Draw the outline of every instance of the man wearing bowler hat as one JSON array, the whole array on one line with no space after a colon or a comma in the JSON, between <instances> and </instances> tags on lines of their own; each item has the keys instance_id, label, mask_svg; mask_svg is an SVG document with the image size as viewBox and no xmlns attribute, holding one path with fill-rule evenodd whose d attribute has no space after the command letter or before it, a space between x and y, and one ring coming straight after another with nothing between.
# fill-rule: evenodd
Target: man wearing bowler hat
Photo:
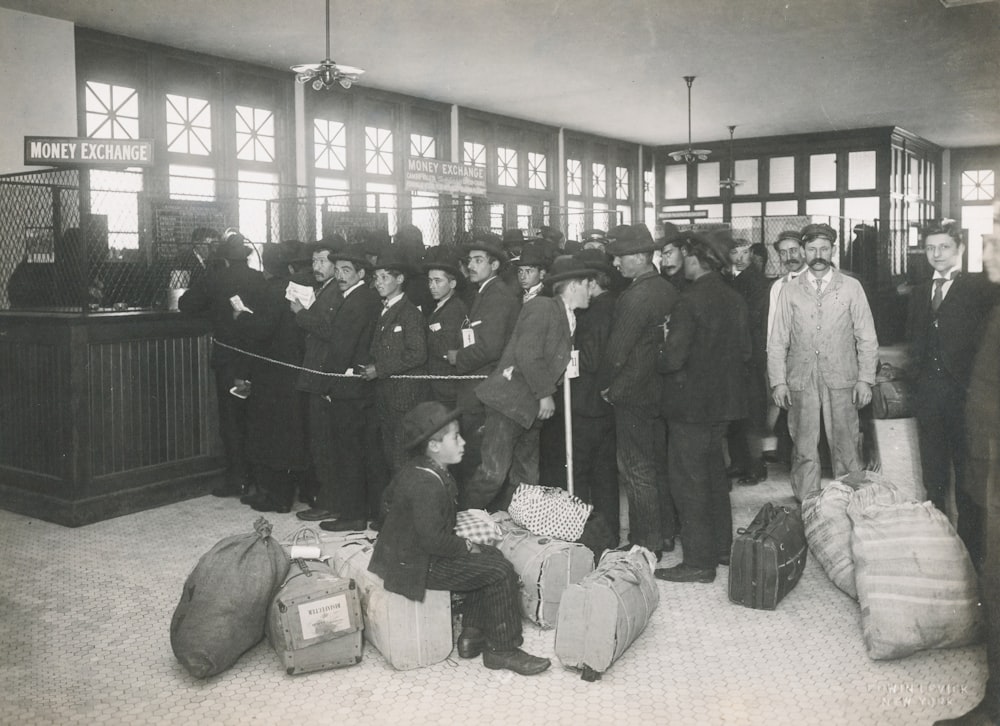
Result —
<instances>
[{"instance_id":1,"label":"man wearing bowler hat","mask_svg":"<svg viewBox=\"0 0 1000 726\"><path fill-rule=\"evenodd\" d=\"M615 266L630 283L617 299L611 334L601 368L602 395L614 407L619 479L628 496L630 541L658 553L672 550L676 527L673 506L666 484L665 425L658 408L662 382L656 370L657 351L663 340L664 325L680 294L659 275L652 261L653 253L658 247L644 224L616 226L609 234L608 254L613 255Z\"/></svg>"},{"instance_id":2,"label":"man wearing bowler hat","mask_svg":"<svg viewBox=\"0 0 1000 726\"><path fill-rule=\"evenodd\" d=\"M461 279L456 250L449 246L436 246L427 251L422 267L425 273L431 301L423 307L427 328L428 370L430 374L442 376L456 376L456 367L448 361L448 350L458 350L462 344L462 327L467 318L467 306L456 293L458 284ZM431 398L451 408L456 408L458 387L456 380L432 379L430 383Z\"/></svg>"},{"instance_id":3,"label":"man wearing bowler hat","mask_svg":"<svg viewBox=\"0 0 1000 726\"><path fill-rule=\"evenodd\" d=\"M522 304L527 302L536 297L542 292L546 271L549 261L545 251L539 243L531 242L524 246L519 257L511 263L516 266L517 279L522 293L521 300Z\"/></svg>"},{"instance_id":4,"label":"man wearing bowler hat","mask_svg":"<svg viewBox=\"0 0 1000 726\"><path fill-rule=\"evenodd\" d=\"M556 409L553 394L570 361L576 322L574 311L589 306L590 294L587 280L593 276L592 270L570 256L561 256L554 262L548 280L553 297L538 297L525 304L509 341L494 371L475 391L486 410L481 463L463 491L462 502L468 508L485 508L493 502L508 475L512 485L538 483L539 433L543 422L552 417Z\"/></svg>"}]
</instances>

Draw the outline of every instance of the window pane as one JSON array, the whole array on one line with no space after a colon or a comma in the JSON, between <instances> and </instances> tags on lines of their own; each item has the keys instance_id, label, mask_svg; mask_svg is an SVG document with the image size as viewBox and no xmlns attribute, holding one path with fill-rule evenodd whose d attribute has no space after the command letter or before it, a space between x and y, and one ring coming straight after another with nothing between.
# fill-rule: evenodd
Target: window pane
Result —
<instances>
[{"instance_id":1,"label":"window pane","mask_svg":"<svg viewBox=\"0 0 1000 726\"><path fill-rule=\"evenodd\" d=\"M631 208L626 205L618 205L616 209L618 216L619 224L631 224Z\"/></svg>"},{"instance_id":2,"label":"window pane","mask_svg":"<svg viewBox=\"0 0 1000 726\"><path fill-rule=\"evenodd\" d=\"M498 179L498 184L504 186L517 186L518 182L518 156L516 150L504 147L498 147L497 151Z\"/></svg>"},{"instance_id":3,"label":"window pane","mask_svg":"<svg viewBox=\"0 0 1000 726\"><path fill-rule=\"evenodd\" d=\"M329 211L349 211L349 180L317 177L314 182L316 209L316 225L315 229L319 231L316 237L322 237L322 214L324 207Z\"/></svg>"},{"instance_id":4,"label":"window pane","mask_svg":"<svg viewBox=\"0 0 1000 726\"><path fill-rule=\"evenodd\" d=\"M809 188L811 192L836 191L836 172L837 168L836 161L836 154L819 154L810 156L810 184Z\"/></svg>"},{"instance_id":5,"label":"window pane","mask_svg":"<svg viewBox=\"0 0 1000 726\"><path fill-rule=\"evenodd\" d=\"M106 216L107 220L109 248L122 249L139 249L138 195L143 189L143 177L140 171L116 171L90 170L90 204L92 213Z\"/></svg>"},{"instance_id":6,"label":"window pane","mask_svg":"<svg viewBox=\"0 0 1000 726\"><path fill-rule=\"evenodd\" d=\"M475 166L482 167L486 167L486 149L484 144L467 141L463 145L463 158L465 164Z\"/></svg>"},{"instance_id":7,"label":"window pane","mask_svg":"<svg viewBox=\"0 0 1000 726\"><path fill-rule=\"evenodd\" d=\"M574 196L582 196L582 165L581 160L567 159L567 194Z\"/></svg>"},{"instance_id":8,"label":"window pane","mask_svg":"<svg viewBox=\"0 0 1000 726\"><path fill-rule=\"evenodd\" d=\"M490 206L490 229L495 233L502 234L504 227L504 205L500 203L492 203Z\"/></svg>"},{"instance_id":9,"label":"window pane","mask_svg":"<svg viewBox=\"0 0 1000 726\"><path fill-rule=\"evenodd\" d=\"M982 236L993 233L993 218L992 205L962 205L961 210L961 227L968 230L968 271L973 272L978 272L982 270Z\"/></svg>"},{"instance_id":10,"label":"window pane","mask_svg":"<svg viewBox=\"0 0 1000 726\"><path fill-rule=\"evenodd\" d=\"M214 172L212 168L170 164L169 169L169 193L171 198L184 199L192 199L215 200Z\"/></svg>"},{"instance_id":11,"label":"window pane","mask_svg":"<svg viewBox=\"0 0 1000 726\"><path fill-rule=\"evenodd\" d=\"M793 193L795 190L794 167L794 157L778 157L769 159L769 192L773 194L788 193Z\"/></svg>"},{"instance_id":12,"label":"window pane","mask_svg":"<svg viewBox=\"0 0 1000 726\"><path fill-rule=\"evenodd\" d=\"M592 173L592 196L599 198L607 196L607 172L605 164L596 163L592 163L591 167Z\"/></svg>"},{"instance_id":13,"label":"window pane","mask_svg":"<svg viewBox=\"0 0 1000 726\"><path fill-rule=\"evenodd\" d=\"M621 200L628 200L630 197L629 170L627 167L621 167L619 166L615 168L616 177L615 182L615 198Z\"/></svg>"},{"instance_id":14,"label":"window pane","mask_svg":"<svg viewBox=\"0 0 1000 726\"><path fill-rule=\"evenodd\" d=\"M239 219L239 228L241 233L256 246L268 241L267 214L268 200L278 198L278 174L242 170L238 173Z\"/></svg>"},{"instance_id":15,"label":"window pane","mask_svg":"<svg viewBox=\"0 0 1000 726\"><path fill-rule=\"evenodd\" d=\"M735 163L735 180L742 182L736 189L735 193L738 195L754 195L758 194L759 183L758 182L758 160L754 159L747 160L737 160Z\"/></svg>"},{"instance_id":16,"label":"window pane","mask_svg":"<svg viewBox=\"0 0 1000 726\"><path fill-rule=\"evenodd\" d=\"M704 162L697 164L697 197L720 197L720 162Z\"/></svg>"},{"instance_id":17,"label":"window pane","mask_svg":"<svg viewBox=\"0 0 1000 726\"><path fill-rule=\"evenodd\" d=\"M612 225L610 223L607 204L599 203L595 203L593 206L593 227L604 230L609 230Z\"/></svg>"},{"instance_id":18,"label":"window pane","mask_svg":"<svg viewBox=\"0 0 1000 726\"><path fill-rule=\"evenodd\" d=\"M798 214L798 202L794 200L767 202L765 206L767 216L789 216Z\"/></svg>"},{"instance_id":19,"label":"window pane","mask_svg":"<svg viewBox=\"0 0 1000 726\"><path fill-rule=\"evenodd\" d=\"M425 246L436 246L440 244L440 202L437 194L426 192L415 192L411 192L411 212L412 224L421 230Z\"/></svg>"},{"instance_id":20,"label":"window pane","mask_svg":"<svg viewBox=\"0 0 1000 726\"><path fill-rule=\"evenodd\" d=\"M371 174L388 175L393 174L394 162L393 135L391 130L374 127L366 127L365 132L366 164L366 171Z\"/></svg>"},{"instance_id":21,"label":"window pane","mask_svg":"<svg viewBox=\"0 0 1000 726\"><path fill-rule=\"evenodd\" d=\"M517 228L530 232L533 226L532 222L533 210L531 205L517 204Z\"/></svg>"},{"instance_id":22,"label":"window pane","mask_svg":"<svg viewBox=\"0 0 1000 726\"><path fill-rule=\"evenodd\" d=\"M995 195L995 176L993 170L970 170L962 172L961 183L962 201L988 201L993 199Z\"/></svg>"},{"instance_id":23,"label":"window pane","mask_svg":"<svg viewBox=\"0 0 1000 726\"><path fill-rule=\"evenodd\" d=\"M410 134L410 156L425 158L436 158L436 143L433 137L416 134Z\"/></svg>"},{"instance_id":24,"label":"window pane","mask_svg":"<svg viewBox=\"0 0 1000 726\"><path fill-rule=\"evenodd\" d=\"M547 189L547 176L546 155L540 153L528 152L528 185L530 189L534 189L543 190Z\"/></svg>"},{"instance_id":25,"label":"window pane","mask_svg":"<svg viewBox=\"0 0 1000 726\"><path fill-rule=\"evenodd\" d=\"M682 199L688 197L687 184L687 165L667 165L665 168L665 182L664 199Z\"/></svg>"},{"instance_id":26,"label":"window pane","mask_svg":"<svg viewBox=\"0 0 1000 726\"><path fill-rule=\"evenodd\" d=\"M740 203L733 203L731 206L731 215L733 219L748 217L759 217L762 212L762 204L759 202L744 202Z\"/></svg>"},{"instance_id":27,"label":"window pane","mask_svg":"<svg viewBox=\"0 0 1000 726\"><path fill-rule=\"evenodd\" d=\"M587 229L585 218L585 210L583 202L570 200L567 205L568 209L567 214L567 238L571 240L581 240L583 229Z\"/></svg>"},{"instance_id":28,"label":"window pane","mask_svg":"<svg viewBox=\"0 0 1000 726\"><path fill-rule=\"evenodd\" d=\"M211 105L203 99L167 94L166 101L167 123L166 121L168 151L178 153L209 156L212 150L211 135Z\"/></svg>"},{"instance_id":29,"label":"window pane","mask_svg":"<svg viewBox=\"0 0 1000 726\"><path fill-rule=\"evenodd\" d=\"M274 114L268 110L242 106L235 106L237 159L265 162L273 162L275 158Z\"/></svg>"},{"instance_id":30,"label":"window pane","mask_svg":"<svg viewBox=\"0 0 1000 726\"><path fill-rule=\"evenodd\" d=\"M708 214L708 218L698 219L694 220L695 224L713 223L714 224L723 222L723 204L700 204L693 207L696 210L707 210Z\"/></svg>"},{"instance_id":31,"label":"window pane","mask_svg":"<svg viewBox=\"0 0 1000 726\"><path fill-rule=\"evenodd\" d=\"M315 168L337 171L346 171L346 128L344 123L323 119L314 119L313 140Z\"/></svg>"},{"instance_id":32,"label":"window pane","mask_svg":"<svg viewBox=\"0 0 1000 726\"><path fill-rule=\"evenodd\" d=\"M643 194L642 203L648 205L655 204L654 186L655 182L655 176L653 171L645 171L643 174Z\"/></svg>"},{"instance_id":33,"label":"window pane","mask_svg":"<svg viewBox=\"0 0 1000 726\"><path fill-rule=\"evenodd\" d=\"M849 152L848 157L848 190L872 189L876 188L876 151L863 151L861 152Z\"/></svg>"},{"instance_id":34,"label":"window pane","mask_svg":"<svg viewBox=\"0 0 1000 726\"><path fill-rule=\"evenodd\" d=\"M396 232L398 220L397 211L396 186L391 184L370 183L366 185L366 210L371 213L387 213L387 221L388 231L392 236Z\"/></svg>"},{"instance_id":35,"label":"window pane","mask_svg":"<svg viewBox=\"0 0 1000 726\"><path fill-rule=\"evenodd\" d=\"M89 81L85 84L85 106L86 132L88 137L95 138L130 139L138 139L138 100L137 91L132 88Z\"/></svg>"},{"instance_id":36,"label":"window pane","mask_svg":"<svg viewBox=\"0 0 1000 726\"><path fill-rule=\"evenodd\" d=\"M840 217L840 200L835 199L812 199L806 200L806 214L811 216L830 217ZM831 223L828 218L812 220L818 223Z\"/></svg>"},{"instance_id":37,"label":"window pane","mask_svg":"<svg viewBox=\"0 0 1000 726\"><path fill-rule=\"evenodd\" d=\"M844 217L852 222L857 221L871 222L879 217L879 197L853 197L844 199Z\"/></svg>"}]
</instances>

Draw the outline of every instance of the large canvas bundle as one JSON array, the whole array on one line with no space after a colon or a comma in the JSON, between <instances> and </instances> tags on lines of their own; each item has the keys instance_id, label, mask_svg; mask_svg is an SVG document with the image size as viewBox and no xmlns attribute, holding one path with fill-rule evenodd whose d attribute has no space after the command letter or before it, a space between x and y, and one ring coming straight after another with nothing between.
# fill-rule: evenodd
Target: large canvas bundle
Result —
<instances>
[{"instance_id":1,"label":"large canvas bundle","mask_svg":"<svg viewBox=\"0 0 1000 726\"><path fill-rule=\"evenodd\" d=\"M368 570L374 547L367 540L346 543L333 553L332 564L341 576L352 578L357 584L366 621L365 637L396 670L406 670L441 662L450 655L453 643L450 592L438 590L427 590L423 602L413 601L401 595L386 591L381 578Z\"/></svg>"},{"instance_id":2,"label":"large canvas bundle","mask_svg":"<svg viewBox=\"0 0 1000 726\"><path fill-rule=\"evenodd\" d=\"M224 538L202 557L185 582L181 598L173 614L170 629L170 639L174 654L191 675L200 678L212 676L228 668L246 651L263 639L269 603L288 573L289 561L282 547L270 537L271 525L262 517L254 523L254 533Z\"/></svg>"},{"instance_id":3,"label":"large canvas bundle","mask_svg":"<svg viewBox=\"0 0 1000 726\"><path fill-rule=\"evenodd\" d=\"M812 492L802 503L802 515L808 547L835 585L853 598L857 599L851 543L852 524L847 514L847 506L854 492L852 488L839 482L833 482L821 491Z\"/></svg>"},{"instance_id":4,"label":"large canvas bundle","mask_svg":"<svg viewBox=\"0 0 1000 726\"><path fill-rule=\"evenodd\" d=\"M567 587L560 603L555 640L555 653L564 666L582 669L584 680L593 680L619 658L645 628L659 601L659 593L653 574L655 555L639 548L632 552L610 551L605 554L596 570L577 583Z\"/></svg>"},{"instance_id":5,"label":"large canvas bundle","mask_svg":"<svg viewBox=\"0 0 1000 726\"><path fill-rule=\"evenodd\" d=\"M946 517L929 502L884 504L870 503L865 490L860 490L847 508L853 524L852 547L855 563L855 577L862 614L863 633L869 656L877 660L903 657L924 649L963 646L977 641L981 626L977 579L967 551Z\"/></svg>"}]
</instances>

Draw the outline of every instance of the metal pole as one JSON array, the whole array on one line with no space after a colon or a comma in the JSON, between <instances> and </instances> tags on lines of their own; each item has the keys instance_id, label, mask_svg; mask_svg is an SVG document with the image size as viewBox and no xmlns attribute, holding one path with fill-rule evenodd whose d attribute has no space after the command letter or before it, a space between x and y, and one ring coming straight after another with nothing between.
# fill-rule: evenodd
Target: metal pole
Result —
<instances>
[{"instance_id":1,"label":"metal pole","mask_svg":"<svg viewBox=\"0 0 1000 726\"><path fill-rule=\"evenodd\" d=\"M563 398L566 462L567 490L570 494L574 494L573 452L572 437L571 383L569 378L564 376L563 391Z\"/></svg>"}]
</instances>

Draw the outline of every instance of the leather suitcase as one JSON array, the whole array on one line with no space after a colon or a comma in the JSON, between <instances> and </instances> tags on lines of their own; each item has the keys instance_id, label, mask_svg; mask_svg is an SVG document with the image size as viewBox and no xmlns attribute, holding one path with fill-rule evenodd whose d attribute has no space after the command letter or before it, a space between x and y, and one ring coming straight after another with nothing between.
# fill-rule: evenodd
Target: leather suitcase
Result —
<instances>
[{"instance_id":1,"label":"leather suitcase","mask_svg":"<svg viewBox=\"0 0 1000 726\"><path fill-rule=\"evenodd\" d=\"M543 628L552 628L556 626L560 600L567 586L580 581L594 570L594 556L591 550L579 543L573 543L535 535L528 530L501 524L505 531L504 537L497 546L505 557L511 562L521 581L521 597L522 611L525 616Z\"/></svg>"},{"instance_id":2,"label":"leather suitcase","mask_svg":"<svg viewBox=\"0 0 1000 726\"><path fill-rule=\"evenodd\" d=\"M365 619L365 638L396 670L406 670L429 665L445 660L452 652L453 642L450 592L440 590L427 590L422 603L385 590L381 578L368 570L374 546L368 541L347 542L332 554L332 565L341 576L351 578L357 583Z\"/></svg>"},{"instance_id":3,"label":"leather suitcase","mask_svg":"<svg viewBox=\"0 0 1000 726\"><path fill-rule=\"evenodd\" d=\"M315 560L294 559L290 568L289 576L272 601L265 629L269 641L281 659L287 673L292 675L358 664L362 659L361 649L363 622L359 597L354 581L337 576L326 562Z\"/></svg>"},{"instance_id":4,"label":"leather suitcase","mask_svg":"<svg viewBox=\"0 0 1000 726\"><path fill-rule=\"evenodd\" d=\"M879 381L872 389L872 405L874 418L881 419L908 418L914 416L913 396L910 384L906 380Z\"/></svg>"},{"instance_id":5,"label":"leather suitcase","mask_svg":"<svg viewBox=\"0 0 1000 726\"><path fill-rule=\"evenodd\" d=\"M581 669L583 680L595 680L619 658L643 631L659 602L659 592L652 571L654 554L640 549L632 552L607 551L596 570L578 582L567 587L561 599L555 636L555 653L565 667Z\"/></svg>"},{"instance_id":6,"label":"leather suitcase","mask_svg":"<svg viewBox=\"0 0 1000 726\"><path fill-rule=\"evenodd\" d=\"M732 546L729 580L729 599L734 603L757 609L773 610L785 595L792 590L802 575L807 556L807 544L800 510L766 503L747 527L738 530Z\"/></svg>"}]
</instances>

